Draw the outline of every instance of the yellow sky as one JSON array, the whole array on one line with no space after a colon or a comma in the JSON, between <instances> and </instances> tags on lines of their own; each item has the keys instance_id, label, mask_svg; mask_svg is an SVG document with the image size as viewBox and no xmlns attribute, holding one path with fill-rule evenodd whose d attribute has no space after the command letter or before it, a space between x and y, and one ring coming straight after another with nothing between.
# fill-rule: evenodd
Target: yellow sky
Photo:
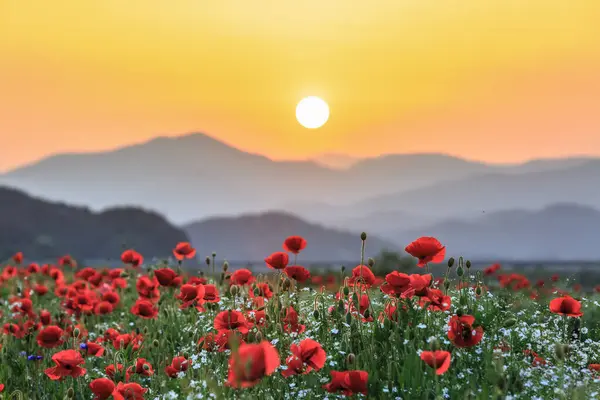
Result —
<instances>
[{"instance_id":1,"label":"yellow sky","mask_svg":"<svg viewBox=\"0 0 600 400\"><path fill-rule=\"evenodd\" d=\"M534 157L600 153L600 0L382 0L369 2L341 0L268 1L130 0L0 0L0 171L57 152L102 150L146 140L154 136L203 131L244 150L261 153L276 159L307 157L327 150L365 156L393 152L444 152L487 161L515 161ZM322 96L330 105L331 119L321 130L305 130L295 120L295 104L306 95Z\"/></svg>"}]
</instances>

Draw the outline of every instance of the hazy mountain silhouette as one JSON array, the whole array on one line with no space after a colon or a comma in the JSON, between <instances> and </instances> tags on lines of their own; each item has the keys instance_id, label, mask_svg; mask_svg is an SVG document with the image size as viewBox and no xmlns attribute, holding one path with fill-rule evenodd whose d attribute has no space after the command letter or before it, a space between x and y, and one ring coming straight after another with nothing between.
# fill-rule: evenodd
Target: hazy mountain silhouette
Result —
<instances>
[{"instance_id":1,"label":"hazy mountain silhouette","mask_svg":"<svg viewBox=\"0 0 600 400\"><path fill-rule=\"evenodd\" d=\"M307 222L291 214L280 212L266 212L266 213L242 215L235 217L216 217L187 225L185 228L195 247L203 254L209 255L214 251L220 257L233 261L260 261L273 252L282 251L282 244L285 238L292 235L302 235L307 241L308 245L298 258L298 263L348 261L356 260L359 264L361 249L360 232L351 232L338 230ZM370 235L367 240L367 255L375 255L384 248L396 249L398 246Z\"/></svg>"},{"instance_id":2,"label":"hazy mountain silhouette","mask_svg":"<svg viewBox=\"0 0 600 400\"><path fill-rule=\"evenodd\" d=\"M593 178L600 175L599 161L582 157L574 159L537 160L517 165L492 165L442 154L401 154L362 159L346 170L334 170L310 161L282 162L241 151L201 133L195 133L176 137L160 137L147 142L111 151L96 153L56 155L0 176L0 184L12 186L45 198L88 206L95 210L118 205L139 205L159 212L174 222L183 223L216 215L225 215L281 209L310 220L352 229L363 224L360 220L368 215L393 227L402 220L388 217L377 217L374 213L393 211L403 213L404 222L424 216L433 218L474 215L478 212L506 208L533 208L559 201L573 200L584 204L597 205L600 188L590 184Z\"/></svg>"},{"instance_id":3,"label":"hazy mountain silhouette","mask_svg":"<svg viewBox=\"0 0 600 400\"><path fill-rule=\"evenodd\" d=\"M388 235L401 243L407 243L421 236L435 236L448 248L448 256L464 256L471 259L530 260L600 260L597 247L600 236L600 211L591 207L568 203L558 203L536 211L516 210L501 211L482 215L471 221L455 219L412 230L399 230Z\"/></svg>"},{"instance_id":4,"label":"hazy mountain silhouette","mask_svg":"<svg viewBox=\"0 0 600 400\"><path fill-rule=\"evenodd\" d=\"M316 164L333 169L337 169L344 170L349 168L358 162L362 158L340 153L324 153L311 158L310 160L315 162Z\"/></svg>"},{"instance_id":5,"label":"hazy mountain silhouette","mask_svg":"<svg viewBox=\"0 0 600 400\"><path fill-rule=\"evenodd\" d=\"M23 251L27 259L36 261L53 260L66 254L70 254L80 260L105 260L109 257L118 260L124 248L133 247L147 258L169 256L177 242L188 240L185 232L169 223L160 215L137 208L113 208L100 213L95 213L86 208L75 207L60 203L52 203L31 197L20 191L0 187L0 260L5 260L18 251Z\"/></svg>"}]
</instances>

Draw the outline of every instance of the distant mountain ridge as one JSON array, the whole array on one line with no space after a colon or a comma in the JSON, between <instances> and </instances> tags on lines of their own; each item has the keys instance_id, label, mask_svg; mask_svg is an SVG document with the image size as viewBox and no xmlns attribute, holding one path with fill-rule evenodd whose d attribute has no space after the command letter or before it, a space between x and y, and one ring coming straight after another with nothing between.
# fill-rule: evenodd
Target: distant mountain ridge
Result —
<instances>
[{"instance_id":1,"label":"distant mountain ridge","mask_svg":"<svg viewBox=\"0 0 600 400\"><path fill-rule=\"evenodd\" d=\"M309 223L291 214L282 212L264 212L266 213L248 214L232 217L217 217L193 223L184 227L193 244L203 254L210 254L214 251L220 257L234 261L260 261L273 252L283 251L282 245L285 238L292 235L299 235L305 238L308 244L297 260L299 264L306 262L330 262L356 260L359 265L361 248L360 232L349 232L325 227L317 224ZM367 255L375 255L384 249L394 249L398 247L391 242L369 235L367 239Z\"/></svg>"},{"instance_id":2,"label":"distant mountain ridge","mask_svg":"<svg viewBox=\"0 0 600 400\"><path fill-rule=\"evenodd\" d=\"M60 203L53 203L32 197L20 191L0 187L0 260L6 260L18 251L22 251L27 259L38 261L54 259L69 254L79 260L105 260L109 258L118 260L123 250L127 248L135 248L148 260L154 257L169 257L178 241L188 241L185 232L169 223L161 215L138 208L119 207L95 213L86 208L76 207Z\"/></svg>"},{"instance_id":3,"label":"distant mountain ridge","mask_svg":"<svg viewBox=\"0 0 600 400\"><path fill-rule=\"evenodd\" d=\"M284 209L306 220L344 229L354 229L365 224L365 218L371 218L378 232L389 231L404 223L405 227L413 227L451 217L472 218L485 211L489 212L515 208L534 209L558 202L570 201L593 206L600 206L600 185L595 184L600 173L600 159L591 157L537 160L511 165L493 165L442 154L401 154L361 159L346 170L335 170L311 161L273 161L266 157L241 151L200 132L176 137L160 137L140 144L102 153L57 155L0 176L0 184L11 186L45 198L83 205L97 210L118 205L133 205L155 210L176 223L182 224L216 215L227 215Z\"/></svg>"}]
</instances>

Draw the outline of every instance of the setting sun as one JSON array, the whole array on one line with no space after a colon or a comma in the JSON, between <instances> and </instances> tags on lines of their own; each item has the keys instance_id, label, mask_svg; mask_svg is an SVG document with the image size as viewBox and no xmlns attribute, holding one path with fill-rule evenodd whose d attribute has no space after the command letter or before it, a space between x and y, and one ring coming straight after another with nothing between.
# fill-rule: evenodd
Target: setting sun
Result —
<instances>
[{"instance_id":1,"label":"setting sun","mask_svg":"<svg viewBox=\"0 0 600 400\"><path fill-rule=\"evenodd\" d=\"M329 117L329 108L327 103L319 97L314 96L310 96L301 100L296 107L296 116L299 123L306 128L311 129L315 129L324 125L327 121Z\"/></svg>"}]
</instances>

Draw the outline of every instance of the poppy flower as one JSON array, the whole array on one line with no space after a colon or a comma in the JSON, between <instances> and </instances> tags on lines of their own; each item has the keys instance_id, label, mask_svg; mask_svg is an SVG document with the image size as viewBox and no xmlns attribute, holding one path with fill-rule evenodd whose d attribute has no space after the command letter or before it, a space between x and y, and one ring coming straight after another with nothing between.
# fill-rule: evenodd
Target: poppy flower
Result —
<instances>
[{"instance_id":1,"label":"poppy flower","mask_svg":"<svg viewBox=\"0 0 600 400\"><path fill-rule=\"evenodd\" d=\"M435 351L421 351L420 357L426 364L435 369L437 375L441 375L445 373L448 369L450 365L451 361L451 356L449 352L441 350Z\"/></svg>"},{"instance_id":2,"label":"poppy flower","mask_svg":"<svg viewBox=\"0 0 600 400\"><path fill-rule=\"evenodd\" d=\"M247 269L239 269L234 272L231 276L230 280L232 284L241 285L246 285L252 283L255 279L252 275L251 271Z\"/></svg>"},{"instance_id":3,"label":"poppy flower","mask_svg":"<svg viewBox=\"0 0 600 400\"><path fill-rule=\"evenodd\" d=\"M446 311L450 309L451 303L451 297L444 295L442 291L438 289L427 288L425 296L420 298L420 306L423 307L427 306L428 309L434 311Z\"/></svg>"},{"instance_id":4,"label":"poppy flower","mask_svg":"<svg viewBox=\"0 0 600 400\"><path fill-rule=\"evenodd\" d=\"M349 279L349 285L352 286L359 284L366 287L370 287L374 284L376 279L374 274L368 266L362 265L357 265L352 271L352 275Z\"/></svg>"},{"instance_id":5,"label":"poppy flower","mask_svg":"<svg viewBox=\"0 0 600 400\"><path fill-rule=\"evenodd\" d=\"M145 359L143 358L137 358L134 366L129 368L127 372L130 374L134 373L140 375L148 377L153 375L154 371L151 364Z\"/></svg>"},{"instance_id":6,"label":"poppy flower","mask_svg":"<svg viewBox=\"0 0 600 400\"><path fill-rule=\"evenodd\" d=\"M105 350L105 348L101 345L95 342L88 342L79 346L86 352L86 355L91 356L100 357L104 354Z\"/></svg>"},{"instance_id":7,"label":"poppy flower","mask_svg":"<svg viewBox=\"0 0 600 400\"><path fill-rule=\"evenodd\" d=\"M158 313L158 308L153 303L148 300L139 297L134 305L130 310L132 314L139 316L146 319L153 319L157 317Z\"/></svg>"},{"instance_id":8,"label":"poppy flower","mask_svg":"<svg viewBox=\"0 0 600 400\"><path fill-rule=\"evenodd\" d=\"M484 269L484 274L487 276L492 275L498 271L501 267L502 266L498 263L495 263Z\"/></svg>"},{"instance_id":9,"label":"poppy flower","mask_svg":"<svg viewBox=\"0 0 600 400\"><path fill-rule=\"evenodd\" d=\"M193 248L189 242L179 242L173 251L175 258L179 260L190 259L194 258L196 254L196 252L195 248Z\"/></svg>"},{"instance_id":10,"label":"poppy flower","mask_svg":"<svg viewBox=\"0 0 600 400\"><path fill-rule=\"evenodd\" d=\"M227 383L228 385L236 388L243 387L251 387L255 385L265 376L271 375L280 366L280 359L277 351L268 341L263 341L258 344L240 344L237 351L231 354L229 362L229 373Z\"/></svg>"},{"instance_id":11,"label":"poppy flower","mask_svg":"<svg viewBox=\"0 0 600 400\"><path fill-rule=\"evenodd\" d=\"M203 299L205 291L204 285L197 285L183 284L180 289L180 293L175 297L182 302L179 309L185 309L193 305L200 311L204 308L202 308Z\"/></svg>"},{"instance_id":12,"label":"poppy flower","mask_svg":"<svg viewBox=\"0 0 600 400\"><path fill-rule=\"evenodd\" d=\"M119 382L113 393L114 400L144 400L144 394L149 390L136 383L127 383Z\"/></svg>"},{"instance_id":13,"label":"poppy flower","mask_svg":"<svg viewBox=\"0 0 600 400\"><path fill-rule=\"evenodd\" d=\"M22 252L18 252L12 256L12 260L18 265L20 265L23 261L24 256Z\"/></svg>"},{"instance_id":14,"label":"poppy flower","mask_svg":"<svg viewBox=\"0 0 600 400\"><path fill-rule=\"evenodd\" d=\"M272 298L273 294L271 288L268 283L264 282L259 282L254 285L254 289L249 291L249 294L251 298L259 297L263 297L268 299Z\"/></svg>"},{"instance_id":15,"label":"poppy flower","mask_svg":"<svg viewBox=\"0 0 600 400\"><path fill-rule=\"evenodd\" d=\"M60 346L64 343L63 337L65 333L60 327L53 325L46 327L39 332L36 339L39 346L46 348L52 348Z\"/></svg>"},{"instance_id":16,"label":"poppy flower","mask_svg":"<svg viewBox=\"0 0 600 400\"><path fill-rule=\"evenodd\" d=\"M326 354L321 345L317 342L311 339L306 339L297 344L299 345L293 344L290 347L292 354L286 361L287 366L288 368L282 372L283 377L287 377L298 374L306 374L313 370L317 370L322 369L326 361Z\"/></svg>"},{"instance_id":17,"label":"poppy flower","mask_svg":"<svg viewBox=\"0 0 600 400\"><path fill-rule=\"evenodd\" d=\"M448 332L448 339L457 347L471 347L477 345L481 340L483 336L483 330L482 326L474 327L475 319L472 315L464 315L460 317L455 314L449 321L450 330Z\"/></svg>"},{"instance_id":18,"label":"poppy flower","mask_svg":"<svg viewBox=\"0 0 600 400\"><path fill-rule=\"evenodd\" d=\"M216 286L212 284L207 284L205 285L204 286L204 293L203 300L204 302L213 303L218 303L220 300L219 292Z\"/></svg>"},{"instance_id":19,"label":"poppy flower","mask_svg":"<svg viewBox=\"0 0 600 400\"><path fill-rule=\"evenodd\" d=\"M444 260L446 248L434 237L422 237L406 246L405 251L412 256L418 258L418 267L423 267L430 262L435 263L439 263Z\"/></svg>"},{"instance_id":20,"label":"poppy flower","mask_svg":"<svg viewBox=\"0 0 600 400\"><path fill-rule=\"evenodd\" d=\"M86 373L86 369L79 367L85 362L80 353L74 350L64 350L53 355L52 360L55 364L55 366L45 370L45 374L52 380L61 380L68 376L75 378L82 376Z\"/></svg>"},{"instance_id":21,"label":"poppy flower","mask_svg":"<svg viewBox=\"0 0 600 400\"><path fill-rule=\"evenodd\" d=\"M283 249L294 254L297 254L305 248L307 244L307 242L303 237L299 236L291 236L286 238L283 244Z\"/></svg>"},{"instance_id":22,"label":"poppy flower","mask_svg":"<svg viewBox=\"0 0 600 400\"><path fill-rule=\"evenodd\" d=\"M92 392L95 396L94 400L105 400L109 398L112 394L115 389L115 385L113 381L107 378L98 378L90 382L89 386Z\"/></svg>"},{"instance_id":23,"label":"poppy flower","mask_svg":"<svg viewBox=\"0 0 600 400\"><path fill-rule=\"evenodd\" d=\"M40 322L44 325L50 325L51 321L51 314L49 311L45 310L40 310L39 314L40 320Z\"/></svg>"},{"instance_id":24,"label":"poppy flower","mask_svg":"<svg viewBox=\"0 0 600 400\"><path fill-rule=\"evenodd\" d=\"M298 266L297 265L293 266L289 266L284 269L284 271L288 277L289 277L295 280L300 283L304 282L310 278L310 273L307 269L302 266Z\"/></svg>"},{"instance_id":25,"label":"poppy flower","mask_svg":"<svg viewBox=\"0 0 600 400\"><path fill-rule=\"evenodd\" d=\"M124 264L130 265L133 267L137 267L143 264L143 256L139 253L132 249L131 249L124 251L121 256L121 259Z\"/></svg>"},{"instance_id":26,"label":"poppy flower","mask_svg":"<svg viewBox=\"0 0 600 400\"><path fill-rule=\"evenodd\" d=\"M178 356L174 357L170 365L165 368L165 372L169 377L174 378L181 372L186 372L192 362L188 360L182 356Z\"/></svg>"},{"instance_id":27,"label":"poppy flower","mask_svg":"<svg viewBox=\"0 0 600 400\"><path fill-rule=\"evenodd\" d=\"M155 270L154 273L160 285L165 287L174 286L174 281L178 276L178 274L170 268L166 267L168 268L163 268Z\"/></svg>"},{"instance_id":28,"label":"poppy flower","mask_svg":"<svg viewBox=\"0 0 600 400\"><path fill-rule=\"evenodd\" d=\"M298 314L295 309L290 305L286 311L286 314L284 318L282 318L283 326L284 330L289 333L295 332L299 334L304 332L306 328L305 325L300 324Z\"/></svg>"},{"instance_id":29,"label":"poppy flower","mask_svg":"<svg viewBox=\"0 0 600 400\"><path fill-rule=\"evenodd\" d=\"M112 312L114 308L112 304L113 303L111 303L107 301L100 301L102 302L98 302L94 308L94 313L97 315L104 315L112 313Z\"/></svg>"},{"instance_id":30,"label":"poppy flower","mask_svg":"<svg viewBox=\"0 0 600 400\"><path fill-rule=\"evenodd\" d=\"M287 253L283 252L276 252L264 259L267 266L272 269L281 270L287 266L289 262L289 257Z\"/></svg>"},{"instance_id":31,"label":"poppy flower","mask_svg":"<svg viewBox=\"0 0 600 400\"><path fill-rule=\"evenodd\" d=\"M360 393L367 395L368 374L366 371L356 370L351 371L346 371L342 372L338 371L331 371L331 382L323 386L324 389L331 393L340 392L347 396L351 396Z\"/></svg>"},{"instance_id":32,"label":"poppy flower","mask_svg":"<svg viewBox=\"0 0 600 400\"><path fill-rule=\"evenodd\" d=\"M579 317L583 315L581 311L581 303L569 296L566 296L554 299L550 303L549 307L551 312L553 313L571 317Z\"/></svg>"},{"instance_id":33,"label":"poppy flower","mask_svg":"<svg viewBox=\"0 0 600 400\"><path fill-rule=\"evenodd\" d=\"M112 379L114 379L117 373L122 374L125 367L121 364L117 364L115 367L115 364L111 363L105 369L105 373Z\"/></svg>"},{"instance_id":34,"label":"poppy flower","mask_svg":"<svg viewBox=\"0 0 600 400\"><path fill-rule=\"evenodd\" d=\"M214 327L217 331L230 330L236 330L243 334L247 333L249 329L248 323L247 321L241 312L233 310L223 311L216 315L214 322Z\"/></svg>"},{"instance_id":35,"label":"poppy flower","mask_svg":"<svg viewBox=\"0 0 600 400\"><path fill-rule=\"evenodd\" d=\"M394 271L386 275L384 283L379 287L382 292L391 296L400 297L412 297L414 294L414 290L412 290L411 279L409 275L396 271Z\"/></svg>"}]
</instances>

